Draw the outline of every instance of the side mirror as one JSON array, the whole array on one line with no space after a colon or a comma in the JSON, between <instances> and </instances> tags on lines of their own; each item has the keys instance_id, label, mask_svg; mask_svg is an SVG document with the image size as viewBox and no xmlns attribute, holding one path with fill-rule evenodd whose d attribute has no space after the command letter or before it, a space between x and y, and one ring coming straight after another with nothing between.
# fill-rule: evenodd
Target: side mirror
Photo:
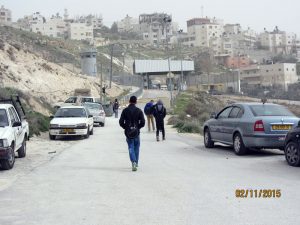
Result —
<instances>
[{"instance_id":1,"label":"side mirror","mask_svg":"<svg viewBox=\"0 0 300 225\"><path fill-rule=\"evenodd\" d=\"M52 115L48 117L51 119L53 119L55 117Z\"/></svg>"},{"instance_id":2,"label":"side mirror","mask_svg":"<svg viewBox=\"0 0 300 225\"><path fill-rule=\"evenodd\" d=\"M12 125L12 127L18 127L22 126L22 123L20 122L14 122Z\"/></svg>"},{"instance_id":3,"label":"side mirror","mask_svg":"<svg viewBox=\"0 0 300 225\"><path fill-rule=\"evenodd\" d=\"M216 119L217 115L214 111L212 114L211 112L211 117L209 118L213 119Z\"/></svg>"},{"instance_id":4,"label":"side mirror","mask_svg":"<svg viewBox=\"0 0 300 225\"><path fill-rule=\"evenodd\" d=\"M87 117L92 118L93 118L93 115L90 115Z\"/></svg>"}]
</instances>

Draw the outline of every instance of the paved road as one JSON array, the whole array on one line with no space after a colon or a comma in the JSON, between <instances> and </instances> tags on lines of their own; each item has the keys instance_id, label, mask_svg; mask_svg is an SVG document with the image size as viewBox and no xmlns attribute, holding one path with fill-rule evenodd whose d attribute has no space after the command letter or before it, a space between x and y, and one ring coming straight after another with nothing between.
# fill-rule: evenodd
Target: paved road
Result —
<instances>
[{"instance_id":1,"label":"paved road","mask_svg":"<svg viewBox=\"0 0 300 225\"><path fill-rule=\"evenodd\" d=\"M7 225L150 225L191 225L208 224L219 225L249 224L266 225L299 224L300 206L300 196L299 192L300 182L300 169L289 167L280 152L253 153L244 157L237 157L229 148L219 147L207 151L203 146L202 139L196 136L180 135L168 127L167 141L156 143L154 133L148 133L145 128L141 135L142 142L140 167L137 173L131 171L127 148L123 134L120 130L116 119L108 118L105 128L97 128L94 135L87 140L79 140L71 147L63 151L50 161L39 166L26 175L16 181L8 188L0 191L0 225ZM234 192L238 188L261 189L281 189L283 195L278 199L237 199Z\"/></svg>"}]
</instances>

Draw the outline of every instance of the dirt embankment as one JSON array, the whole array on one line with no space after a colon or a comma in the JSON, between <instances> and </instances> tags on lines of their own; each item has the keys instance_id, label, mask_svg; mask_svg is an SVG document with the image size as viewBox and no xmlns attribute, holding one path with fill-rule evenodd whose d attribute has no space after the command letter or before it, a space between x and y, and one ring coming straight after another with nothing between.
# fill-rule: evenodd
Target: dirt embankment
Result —
<instances>
[{"instance_id":1,"label":"dirt embankment","mask_svg":"<svg viewBox=\"0 0 300 225\"><path fill-rule=\"evenodd\" d=\"M5 87L9 87L20 90L26 94L36 98L31 98L29 102L33 110L48 115L49 113L48 109L44 108L42 101L45 101L51 104L61 101L64 101L69 96L73 94L74 89L81 88L86 88L91 89L92 95L97 96L99 95L99 78L89 77L74 73L59 65L48 61L26 50L23 50L20 46L16 45L14 46L2 41L0 44L0 78L1 86ZM124 90L120 87L113 85L111 89L107 90L108 95L112 97L120 95Z\"/></svg>"}]
</instances>

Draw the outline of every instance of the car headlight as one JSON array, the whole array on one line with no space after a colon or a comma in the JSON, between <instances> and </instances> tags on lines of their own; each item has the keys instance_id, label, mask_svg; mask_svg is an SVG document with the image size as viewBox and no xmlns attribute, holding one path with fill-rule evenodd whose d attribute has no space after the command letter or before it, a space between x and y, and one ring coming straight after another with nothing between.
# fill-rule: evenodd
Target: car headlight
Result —
<instances>
[{"instance_id":1,"label":"car headlight","mask_svg":"<svg viewBox=\"0 0 300 225\"><path fill-rule=\"evenodd\" d=\"M76 128L82 129L86 129L87 127L88 126L84 123L80 123L82 124L78 124L77 123Z\"/></svg>"},{"instance_id":2,"label":"car headlight","mask_svg":"<svg viewBox=\"0 0 300 225\"><path fill-rule=\"evenodd\" d=\"M57 124L50 124L50 128L59 128L59 125Z\"/></svg>"},{"instance_id":3,"label":"car headlight","mask_svg":"<svg viewBox=\"0 0 300 225\"><path fill-rule=\"evenodd\" d=\"M0 147L6 148L9 147L9 144L7 139L0 139Z\"/></svg>"}]
</instances>

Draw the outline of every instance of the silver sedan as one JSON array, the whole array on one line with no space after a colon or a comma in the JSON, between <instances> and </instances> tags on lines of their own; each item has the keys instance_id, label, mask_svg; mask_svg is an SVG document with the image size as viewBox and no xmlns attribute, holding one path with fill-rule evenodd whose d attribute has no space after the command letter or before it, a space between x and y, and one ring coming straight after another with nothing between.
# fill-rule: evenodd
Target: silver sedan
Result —
<instances>
[{"instance_id":1,"label":"silver sedan","mask_svg":"<svg viewBox=\"0 0 300 225\"><path fill-rule=\"evenodd\" d=\"M299 120L300 119L283 106L275 104L251 103L237 103L224 108L219 114L213 114L211 119L205 122L203 129L204 129L204 143L206 148L213 148L216 141L227 145L233 146L234 150L237 155L242 155L246 154L249 148L261 149L265 148L272 149L279 149L283 150L284 146L285 137L289 130L297 126Z\"/></svg>"}]
</instances>

